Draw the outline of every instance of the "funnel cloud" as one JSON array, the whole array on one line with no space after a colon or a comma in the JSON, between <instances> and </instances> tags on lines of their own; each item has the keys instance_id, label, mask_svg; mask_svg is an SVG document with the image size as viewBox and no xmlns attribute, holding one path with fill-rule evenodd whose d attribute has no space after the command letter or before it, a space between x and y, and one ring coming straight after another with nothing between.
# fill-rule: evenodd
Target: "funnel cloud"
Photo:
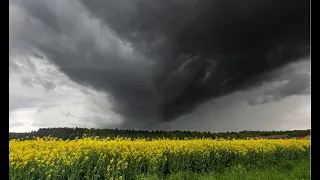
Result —
<instances>
[{"instance_id":1,"label":"funnel cloud","mask_svg":"<svg viewBox=\"0 0 320 180\"><path fill-rule=\"evenodd\" d=\"M21 71L21 65L12 59L16 57L34 57L57 67L58 71L74 83L108 95L108 109L122 117L124 121L117 127L132 128L150 128L157 124L169 123L193 112L197 112L199 108L217 98L219 103L222 97L236 96L246 96L246 107L262 106L266 103L278 101L288 97L310 95L310 2L301 0L279 1L262 0L258 2L253 0L232 1L216 0L210 1L190 0L154 1L140 0L71 1L55 0L10 0L9 5L9 49L9 76L14 72ZM43 86L46 92L57 91L59 85L49 80L32 78L28 75L20 79L22 85L32 88L34 83ZM256 87L267 87L258 92L264 95L243 95L247 92ZM72 117L74 113L63 112L64 117ZM211 106L215 112L218 106ZM32 62L27 67L32 68ZM214 120L215 114L210 114ZM304 71L300 73L301 66ZM25 60L27 65L30 60ZM217 112L217 116L222 116Z\"/></svg>"}]
</instances>

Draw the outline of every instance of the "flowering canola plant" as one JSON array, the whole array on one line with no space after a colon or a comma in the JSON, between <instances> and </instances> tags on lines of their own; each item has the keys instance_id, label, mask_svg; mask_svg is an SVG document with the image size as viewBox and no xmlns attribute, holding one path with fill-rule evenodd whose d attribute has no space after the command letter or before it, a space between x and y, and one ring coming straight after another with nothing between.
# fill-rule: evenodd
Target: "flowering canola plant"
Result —
<instances>
[{"instance_id":1,"label":"flowering canola plant","mask_svg":"<svg viewBox=\"0 0 320 180\"><path fill-rule=\"evenodd\" d=\"M257 140L249 139L245 140L205 139L181 140L157 139L152 140L140 139L133 140L122 138L111 140L107 138L84 138L64 141L60 139L50 137L36 138L32 140L9 140L9 175L13 180L20 176L31 177L34 179L63 179L67 177L73 179L81 179L85 178L96 179L133 179L140 174L156 174L161 177L173 172L189 170L195 172L211 171L234 164L244 164L265 163L273 161L278 161L283 159L290 160L306 156L310 154L310 140L296 139L289 139L271 140L261 139Z\"/></svg>"}]
</instances>

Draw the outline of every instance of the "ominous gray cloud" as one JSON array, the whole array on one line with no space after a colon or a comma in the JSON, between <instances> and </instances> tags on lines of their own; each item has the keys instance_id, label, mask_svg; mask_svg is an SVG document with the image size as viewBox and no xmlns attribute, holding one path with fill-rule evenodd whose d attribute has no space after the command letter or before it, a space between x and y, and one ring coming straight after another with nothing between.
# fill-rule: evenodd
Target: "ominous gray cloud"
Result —
<instances>
[{"instance_id":1,"label":"ominous gray cloud","mask_svg":"<svg viewBox=\"0 0 320 180\"><path fill-rule=\"evenodd\" d=\"M100 93L86 87L80 86L71 81L53 66L45 63L46 61L42 59L31 58L35 66L35 72L27 65L23 59L19 58L13 58L10 60L18 64L19 64L24 71L13 71L13 72L9 81L9 125L10 131L19 132L24 132L34 130L43 127L80 127L105 128L121 124L121 119L115 113L110 110L110 103L104 93ZM41 82L50 81L54 80L56 87L49 91L40 83L33 81L32 86L28 86L21 84L20 79L26 76L31 76ZM94 122L94 117L100 117L96 118Z\"/></svg>"},{"instance_id":2,"label":"ominous gray cloud","mask_svg":"<svg viewBox=\"0 0 320 180\"><path fill-rule=\"evenodd\" d=\"M287 64L284 68L280 68L269 73L266 75L273 77L272 79L269 79L269 83L268 88L265 89L259 98L254 99L249 102L249 104L253 105L257 104L271 102L269 101L281 100L286 97L296 95L310 95L311 91L311 77L310 62L310 58L306 58L295 63Z\"/></svg>"},{"instance_id":3,"label":"ominous gray cloud","mask_svg":"<svg viewBox=\"0 0 320 180\"><path fill-rule=\"evenodd\" d=\"M307 129L311 129L311 103L310 84L302 88L299 92L305 91L305 93L289 93L279 98L279 94L285 94L281 91L293 92L305 83L295 79L306 78L306 83L310 83L310 59L306 58L277 69L268 74L273 77L258 86L228 94L227 95L212 99L200 105L192 112L181 116L174 121L161 123L153 127L154 129L179 130L211 131L215 132L226 131L257 130L286 130ZM296 81L297 85L293 85ZM292 85L286 85L291 83Z\"/></svg>"},{"instance_id":4,"label":"ominous gray cloud","mask_svg":"<svg viewBox=\"0 0 320 180\"><path fill-rule=\"evenodd\" d=\"M133 127L138 124L149 126L160 121L173 119L187 113L207 100L252 87L258 86L278 75L274 70L291 62L295 62L309 55L310 1L293 0L289 1L250 0L238 1L226 1L220 0L210 1L188 0L156 1L136 0L126 1L122 0L114 1L108 0L104 1L22 0L11 0L9 5L10 27L9 55L13 56L19 54L27 54L46 59L55 65L72 80L78 83L109 94L112 101L113 110L123 116L126 121L125 127ZM264 92L263 101L252 100L248 103L253 105L294 95L308 93L309 77L296 73L287 73L283 78L279 87ZM49 91L57 87L54 81L40 81L44 88ZM28 76L20 80L22 84L31 86L33 81ZM9 67L11 71L19 69L19 65L9 60Z\"/></svg>"}]
</instances>

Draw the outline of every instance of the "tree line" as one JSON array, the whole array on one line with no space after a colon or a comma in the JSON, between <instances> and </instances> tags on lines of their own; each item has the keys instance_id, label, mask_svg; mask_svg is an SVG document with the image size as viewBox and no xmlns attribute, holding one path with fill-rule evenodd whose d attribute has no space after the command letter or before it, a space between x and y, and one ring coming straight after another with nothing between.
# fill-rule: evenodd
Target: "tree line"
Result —
<instances>
[{"instance_id":1,"label":"tree line","mask_svg":"<svg viewBox=\"0 0 320 180\"><path fill-rule=\"evenodd\" d=\"M94 137L94 136L114 138L121 137L134 139L138 138L153 139L161 138L176 139L182 139L189 138L187 139L204 138L209 138L214 139L218 138L243 139L254 137L264 136L281 135L288 135L288 138L298 137L302 137L310 135L310 129L306 130L279 131L251 131L229 132L220 132L216 133L212 132L182 131L144 131L140 130L140 131L125 129L126 130L116 129L98 129L90 128L92 129L82 128L40 128L39 130L26 133L13 133L9 132L9 139L19 139L23 138L26 139L34 137L42 137L49 136L63 139L64 140L70 139L71 140L76 138L76 137L80 138L84 136L89 137Z\"/></svg>"}]
</instances>

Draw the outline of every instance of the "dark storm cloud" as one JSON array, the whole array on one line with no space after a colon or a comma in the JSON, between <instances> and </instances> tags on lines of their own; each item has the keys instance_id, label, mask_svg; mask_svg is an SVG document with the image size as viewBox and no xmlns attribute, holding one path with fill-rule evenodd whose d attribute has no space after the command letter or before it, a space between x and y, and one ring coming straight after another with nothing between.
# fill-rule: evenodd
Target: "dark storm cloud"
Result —
<instances>
[{"instance_id":1,"label":"dark storm cloud","mask_svg":"<svg viewBox=\"0 0 320 180\"><path fill-rule=\"evenodd\" d=\"M117 1L60 1L36 0L22 1L16 0L11 3L25 11L24 22L9 25L23 28L19 34L19 43L15 42L18 38L10 38L11 44L24 44L34 48L55 64L72 80L110 94L113 99L113 109L125 117L127 122L144 121L155 119L168 120L187 112L206 100L249 87L266 79L262 74L305 56L309 55L310 2L301 0L279 1L260 0L228 1L219 0L214 1L182 0L163 1L159 0L149 1L145 0ZM303 92L304 79L297 78L302 87L290 87L295 86L293 81L287 84L290 88L279 89L275 94L280 97Z\"/></svg>"},{"instance_id":2,"label":"dark storm cloud","mask_svg":"<svg viewBox=\"0 0 320 180\"><path fill-rule=\"evenodd\" d=\"M311 91L311 75L310 62L310 58L308 58L295 63L293 63L269 73L268 75L273 77L270 81L269 79L270 84L268 89L264 90L259 98L254 99L248 102L250 105L254 105L258 104L267 103L271 101L281 100L286 97L294 95L310 95ZM267 82L269 81L264 81Z\"/></svg>"}]
</instances>

